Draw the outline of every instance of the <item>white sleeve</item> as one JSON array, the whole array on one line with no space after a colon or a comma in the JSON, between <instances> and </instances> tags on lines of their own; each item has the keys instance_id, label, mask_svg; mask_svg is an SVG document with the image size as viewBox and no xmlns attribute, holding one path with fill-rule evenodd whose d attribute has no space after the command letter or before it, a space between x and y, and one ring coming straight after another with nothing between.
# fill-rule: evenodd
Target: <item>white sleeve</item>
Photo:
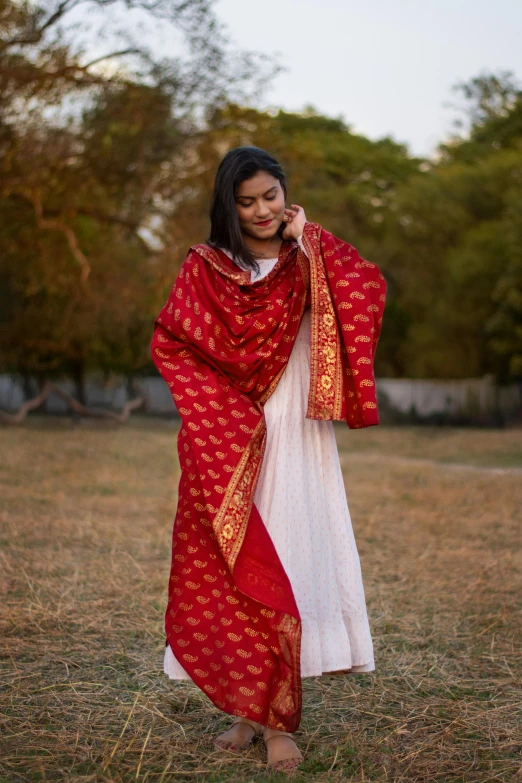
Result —
<instances>
[{"instance_id":1,"label":"white sleeve","mask_svg":"<svg viewBox=\"0 0 522 783\"><path fill-rule=\"evenodd\" d=\"M302 252L307 256L307 254L303 243L302 234L297 240L299 246Z\"/></svg>"}]
</instances>

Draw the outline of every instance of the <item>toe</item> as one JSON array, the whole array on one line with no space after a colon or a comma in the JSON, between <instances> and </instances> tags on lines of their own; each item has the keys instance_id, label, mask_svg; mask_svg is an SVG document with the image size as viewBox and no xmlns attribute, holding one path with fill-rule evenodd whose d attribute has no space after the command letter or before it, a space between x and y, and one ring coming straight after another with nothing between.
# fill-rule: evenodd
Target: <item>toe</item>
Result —
<instances>
[{"instance_id":1,"label":"toe","mask_svg":"<svg viewBox=\"0 0 522 783\"><path fill-rule=\"evenodd\" d=\"M248 724L244 724L241 722L236 722L229 730L215 739L214 743L217 748L232 751L246 750L249 747L255 735L255 729Z\"/></svg>"},{"instance_id":2,"label":"toe","mask_svg":"<svg viewBox=\"0 0 522 783\"><path fill-rule=\"evenodd\" d=\"M294 769L301 763L302 759L293 758L295 759L284 759L277 762L272 767L277 770L290 770Z\"/></svg>"}]
</instances>

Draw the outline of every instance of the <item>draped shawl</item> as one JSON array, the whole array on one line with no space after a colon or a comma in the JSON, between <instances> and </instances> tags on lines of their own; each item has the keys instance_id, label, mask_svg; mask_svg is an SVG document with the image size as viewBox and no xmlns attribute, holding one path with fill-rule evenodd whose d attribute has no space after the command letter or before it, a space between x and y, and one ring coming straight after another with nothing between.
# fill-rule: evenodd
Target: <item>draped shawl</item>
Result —
<instances>
[{"instance_id":1,"label":"draped shawl","mask_svg":"<svg viewBox=\"0 0 522 783\"><path fill-rule=\"evenodd\" d=\"M379 424L373 365L385 301L386 283L377 266L361 258L356 249L313 223L306 223L303 234L306 256L295 242L283 242L276 266L263 279L250 283L250 271L243 271L222 252L205 245L193 245L183 263L167 301L156 320L151 347L154 362L170 389L181 418L178 447L181 472L174 528L166 624L167 644L192 679L221 710L257 721L266 726L291 732L299 726L302 703L300 665L301 621L291 585L253 500L266 442L266 424L263 409L285 370L306 308L311 307L311 372L307 419L345 420L352 429Z\"/></svg>"}]
</instances>

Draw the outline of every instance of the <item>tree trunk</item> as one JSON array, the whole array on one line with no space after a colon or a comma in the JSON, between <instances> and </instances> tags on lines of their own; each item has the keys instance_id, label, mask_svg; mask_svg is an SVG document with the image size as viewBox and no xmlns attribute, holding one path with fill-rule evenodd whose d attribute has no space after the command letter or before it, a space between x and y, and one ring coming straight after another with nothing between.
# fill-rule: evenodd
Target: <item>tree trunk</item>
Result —
<instances>
[{"instance_id":1,"label":"tree trunk","mask_svg":"<svg viewBox=\"0 0 522 783\"><path fill-rule=\"evenodd\" d=\"M73 378L75 386L75 397L83 406L87 406L87 391L85 371L85 364L82 358L81 360L76 361L73 368Z\"/></svg>"}]
</instances>

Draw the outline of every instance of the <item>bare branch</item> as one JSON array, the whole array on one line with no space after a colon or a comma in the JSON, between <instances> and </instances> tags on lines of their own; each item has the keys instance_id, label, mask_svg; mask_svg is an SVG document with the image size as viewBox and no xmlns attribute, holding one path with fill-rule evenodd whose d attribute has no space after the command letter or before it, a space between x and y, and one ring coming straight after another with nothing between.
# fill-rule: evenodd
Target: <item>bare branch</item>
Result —
<instances>
[{"instance_id":1,"label":"bare branch","mask_svg":"<svg viewBox=\"0 0 522 783\"><path fill-rule=\"evenodd\" d=\"M63 17L67 13L85 0L62 0L55 11L38 27L31 32L25 35L21 35L2 42L1 50L5 50L11 46L20 45L32 45L40 42L45 32Z\"/></svg>"},{"instance_id":2,"label":"bare branch","mask_svg":"<svg viewBox=\"0 0 522 783\"><path fill-rule=\"evenodd\" d=\"M107 214L94 210L79 208L75 208L73 214L85 217L90 217L102 223L120 225L134 232L136 232L140 227L139 221L134 221L120 217L116 215ZM63 214L57 210L46 210L46 215L53 217Z\"/></svg>"},{"instance_id":3,"label":"bare branch","mask_svg":"<svg viewBox=\"0 0 522 783\"><path fill-rule=\"evenodd\" d=\"M29 411L36 409L42 404L49 395L51 390L51 384L46 382L37 396L23 403L19 410L14 415L0 410L0 421L5 424L9 424L13 425L20 424L26 417Z\"/></svg>"},{"instance_id":4,"label":"bare branch","mask_svg":"<svg viewBox=\"0 0 522 783\"><path fill-rule=\"evenodd\" d=\"M81 250L74 232L70 226L58 220L50 220L43 216L43 210L40 197L38 193L29 193L28 196L34 208L38 227L45 230L55 230L64 234L66 238L72 253L81 268L81 273L80 282L84 288L91 272L91 268L87 258Z\"/></svg>"},{"instance_id":5,"label":"bare branch","mask_svg":"<svg viewBox=\"0 0 522 783\"><path fill-rule=\"evenodd\" d=\"M86 417L107 419L120 423L125 423L128 419L131 412L143 406L147 401L147 397L139 388L137 384L133 381L133 387L140 392L140 396L128 401L124 406L121 413L100 409L89 408L78 401L68 393L50 381L46 381L40 393L35 397L23 403L19 410L12 414L0 410L0 422L9 425L19 425L24 421L30 411L39 407L53 393L65 401L74 412Z\"/></svg>"},{"instance_id":6,"label":"bare branch","mask_svg":"<svg viewBox=\"0 0 522 783\"><path fill-rule=\"evenodd\" d=\"M96 58L83 66L75 65L69 66L63 70L86 71L94 65L116 57L125 56L129 54L140 54L142 53L140 49L133 47L110 53Z\"/></svg>"},{"instance_id":7,"label":"bare branch","mask_svg":"<svg viewBox=\"0 0 522 783\"><path fill-rule=\"evenodd\" d=\"M89 73L89 69L98 64L115 58L130 55L143 55L142 51L135 47L129 47L96 58L82 66L78 63L66 64L58 68L50 69L43 66L35 67L29 61L18 62L13 65L2 65L2 76L7 80L12 78L22 84L30 84L46 82L64 79L81 86L107 83L107 76L99 76Z\"/></svg>"}]
</instances>

